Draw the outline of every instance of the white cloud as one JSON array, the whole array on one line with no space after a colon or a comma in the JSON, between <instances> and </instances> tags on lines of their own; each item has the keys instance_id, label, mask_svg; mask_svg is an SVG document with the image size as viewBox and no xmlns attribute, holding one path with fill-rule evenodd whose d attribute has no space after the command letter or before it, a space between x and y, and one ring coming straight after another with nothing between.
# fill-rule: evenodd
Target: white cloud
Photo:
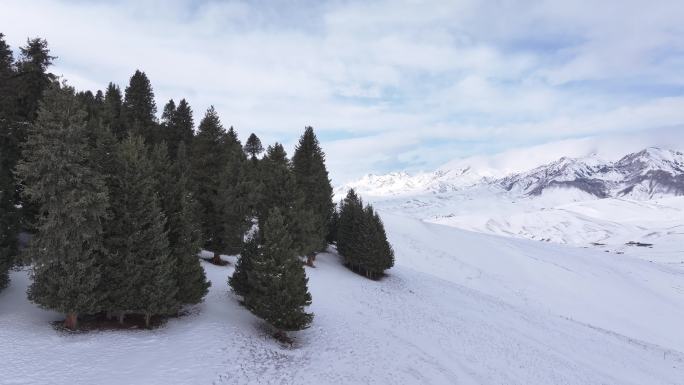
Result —
<instances>
[{"instance_id":1,"label":"white cloud","mask_svg":"<svg viewBox=\"0 0 684 385\"><path fill-rule=\"evenodd\" d=\"M293 143L305 125L314 125L329 156L332 175L338 182L362 173L397 168L427 167L476 151L493 152L507 147L578 136L616 133L684 123L684 26L681 22L684 8L682 1L531 1L481 2L476 0L280 2L216 1L127 1L3 0L0 27L14 48L33 35L47 38L54 53L60 57L53 69L79 88L103 88L110 80L124 86L136 67L146 71L153 83L160 108L170 98L188 97L198 120L209 105L216 105L225 125L234 125L244 138L253 130L265 140ZM458 140L476 142L476 147L458 144Z\"/></svg>"}]
</instances>

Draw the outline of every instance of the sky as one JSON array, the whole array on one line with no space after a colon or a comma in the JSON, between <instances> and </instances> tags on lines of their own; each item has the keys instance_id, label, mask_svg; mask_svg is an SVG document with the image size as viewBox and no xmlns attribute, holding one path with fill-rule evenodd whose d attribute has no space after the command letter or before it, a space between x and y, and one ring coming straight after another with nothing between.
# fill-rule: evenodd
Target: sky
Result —
<instances>
[{"instance_id":1,"label":"sky","mask_svg":"<svg viewBox=\"0 0 684 385\"><path fill-rule=\"evenodd\" d=\"M291 152L305 126L313 126L326 153L328 167L334 183L339 184L368 173L429 170L454 159L579 138L639 135L646 145L662 144L661 130L678 131L684 121L684 0L595 0L549 1L544 0L308 1L292 0L212 1L0 0L0 30L15 49L31 37L45 38L57 59L52 70L79 89L102 90L111 80L124 88L136 68L145 71L153 85L159 111L168 100L186 98L193 108L197 124L210 104L215 106L225 126L234 126L243 140L253 131L266 143L281 142ZM666 144L684 151L684 133Z\"/></svg>"}]
</instances>

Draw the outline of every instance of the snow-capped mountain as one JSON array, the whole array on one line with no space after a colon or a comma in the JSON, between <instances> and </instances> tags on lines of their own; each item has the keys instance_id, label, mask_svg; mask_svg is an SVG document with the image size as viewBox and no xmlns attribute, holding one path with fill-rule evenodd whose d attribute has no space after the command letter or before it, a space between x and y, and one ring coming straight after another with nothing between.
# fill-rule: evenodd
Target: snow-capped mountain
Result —
<instances>
[{"instance_id":1,"label":"snow-capped mountain","mask_svg":"<svg viewBox=\"0 0 684 385\"><path fill-rule=\"evenodd\" d=\"M545 190L554 188L567 189L575 189L599 198L614 197L627 197L641 200L666 195L684 195L684 156L682 152L654 147L650 147L641 151L629 154L614 162L605 160L595 154L580 158L563 157L553 162L547 163L527 171L513 173L489 168L480 168L468 165L464 162L454 162L429 173L421 173L414 175L402 172L379 175L370 174L337 190L339 196L349 188L354 188L363 195L375 197L446 193L484 185L503 189L515 196L540 196Z\"/></svg>"},{"instance_id":2,"label":"snow-capped mountain","mask_svg":"<svg viewBox=\"0 0 684 385\"><path fill-rule=\"evenodd\" d=\"M530 195L539 195L545 190L551 188L575 188L600 198L627 196L634 199L647 199L664 195L684 195L684 156L681 152L651 147L635 153L628 154L616 162L607 162L595 156L583 158L562 158L555 162L538 167L530 171L511 175L496 182L507 190Z\"/></svg>"}]
</instances>

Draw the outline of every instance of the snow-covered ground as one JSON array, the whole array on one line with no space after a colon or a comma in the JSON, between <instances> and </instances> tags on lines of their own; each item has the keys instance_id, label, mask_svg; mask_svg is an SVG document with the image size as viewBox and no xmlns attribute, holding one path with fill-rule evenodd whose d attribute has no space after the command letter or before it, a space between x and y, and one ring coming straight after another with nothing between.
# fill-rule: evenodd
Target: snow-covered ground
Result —
<instances>
[{"instance_id":1,"label":"snow-covered ground","mask_svg":"<svg viewBox=\"0 0 684 385\"><path fill-rule=\"evenodd\" d=\"M551 243L476 233L425 221L382 208L382 214L396 253L396 265L382 282L370 281L343 268L336 254L319 254L316 268L307 268L315 318L312 328L296 334L296 345L291 348L277 344L260 321L239 305L225 283L233 268L204 265L213 285L205 301L190 314L153 331L115 331L69 334L55 331L49 324L61 315L36 308L25 299L26 271L12 273L12 285L0 294L0 384L10 384L288 384L684 384L684 271L671 265L649 262L643 258Z\"/></svg>"}]
</instances>

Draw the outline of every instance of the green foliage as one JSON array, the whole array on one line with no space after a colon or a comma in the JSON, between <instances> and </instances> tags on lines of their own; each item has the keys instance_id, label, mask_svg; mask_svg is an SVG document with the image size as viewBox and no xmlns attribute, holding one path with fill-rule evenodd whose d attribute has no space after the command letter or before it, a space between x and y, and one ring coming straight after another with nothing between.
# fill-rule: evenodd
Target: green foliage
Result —
<instances>
[{"instance_id":1,"label":"green foliage","mask_svg":"<svg viewBox=\"0 0 684 385\"><path fill-rule=\"evenodd\" d=\"M11 49L4 40L4 35L0 33L0 289L6 287L9 282L9 277L7 273L17 252L17 237L19 230L19 214L16 208L18 202L17 189L13 172L19 157L19 140L16 122L16 89L14 61Z\"/></svg>"},{"instance_id":2,"label":"green foliage","mask_svg":"<svg viewBox=\"0 0 684 385\"><path fill-rule=\"evenodd\" d=\"M157 109L154 99L154 95L151 84L145 73L137 70L130 79L129 85L125 90L125 95L122 108L122 116L127 130L133 135L141 136L147 144L153 144L161 141L156 116Z\"/></svg>"},{"instance_id":3,"label":"green foliage","mask_svg":"<svg viewBox=\"0 0 684 385\"><path fill-rule=\"evenodd\" d=\"M101 300L95 292L101 277L100 264L106 254L103 245L103 232L101 224L106 214L107 198L105 183L97 172L90 167L88 146L86 134L86 115L77 100L72 88L55 84L46 91L35 123L29 127L27 140L23 151L24 159L18 164L18 172L25 184L24 194L39 208L39 220L27 254L33 262L33 282L29 289L29 298L43 307L70 314L93 313L100 310Z\"/></svg>"},{"instance_id":4,"label":"green foliage","mask_svg":"<svg viewBox=\"0 0 684 385\"><path fill-rule=\"evenodd\" d=\"M127 136L128 132L122 115L123 107L123 100L121 91L119 87L113 83L109 83L104 96L102 119L103 125L113 133L118 140L122 140Z\"/></svg>"},{"instance_id":5,"label":"green foliage","mask_svg":"<svg viewBox=\"0 0 684 385\"><path fill-rule=\"evenodd\" d=\"M185 99L181 99L177 107L174 101L170 100L165 107L162 116L161 133L161 139L165 140L168 146L168 151L171 158L175 160L180 144L184 143L186 147L190 145L193 138L194 123L192 110Z\"/></svg>"},{"instance_id":6,"label":"green foliage","mask_svg":"<svg viewBox=\"0 0 684 385\"><path fill-rule=\"evenodd\" d=\"M333 191L325 164L325 156L321 148L312 127L307 126L296 147L292 162L292 167L297 187L303 195L303 206L310 210L308 218L313 222L310 226L314 231L309 235L313 238L313 250L318 251L325 250L327 244L326 237L328 233L328 227L334 211L334 205L332 201Z\"/></svg>"},{"instance_id":7,"label":"green foliage","mask_svg":"<svg viewBox=\"0 0 684 385\"><path fill-rule=\"evenodd\" d=\"M353 270L364 274L370 278L375 278L394 265L394 253L388 241L383 224L379 216L369 204L364 208L362 201L351 188L341 204L337 233L337 250L344 258L345 264Z\"/></svg>"},{"instance_id":8,"label":"green foliage","mask_svg":"<svg viewBox=\"0 0 684 385\"><path fill-rule=\"evenodd\" d=\"M244 298L244 303L248 309L280 331L300 330L309 327L314 314L306 313L304 308L311 304L311 296L308 291L306 277L302 263L296 255L293 247L291 238L280 211L276 208L272 210L263 230L265 241L263 248L253 258L253 264L249 278L249 289Z\"/></svg>"},{"instance_id":9,"label":"green foliage","mask_svg":"<svg viewBox=\"0 0 684 385\"><path fill-rule=\"evenodd\" d=\"M252 273L255 259L259 258L260 254L260 247L258 234L255 234L244 243L239 258L236 264L234 273L229 279L229 285L235 293L244 297L250 292L249 277Z\"/></svg>"},{"instance_id":10,"label":"green foliage","mask_svg":"<svg viewBox=\"0 0 684 385\"><path fill-rule=\"evenodd\" d=\"M176 261L170 250L169 243L165 229L166 219L161 209L156 190L157 182L153 165L149 158L142 138L133 136L127 139L119 145L114 178L111 191L111 215L107 225L107 245L111 255L105 266L105 279L101 291L108 294L106 310L120 314L133 313L149 315L174 313L179 305L176 299L177 285L175 274Z\"/></svg>"},{"instance_id":11,"label":"green foliage","mask_svg":"<svg viewBox=\"0 0 684 385\"><path fill-rule=\"evenodd\" d=\"M199 262L198 254L201 247L201 231L197 217L193 215L195 204L192 194L189 189L189 176L190 172L184 143L181 141L178 151L177 162L172 162L169 158L165 144L155 145L151 155L154 171L157 181L156 189L159 193L161 206L167 220L165 229L168 235L171 258L175 261L174 272L175 279L178 284L177 301L182 304L190 304L199 303L206 294L209 286L203 269Z\"/></svg>"},{"instance_id":12,"label":"green foliage","mask_svg":"<svg viewBox=\"0 0 684 385\"><path fill-rule=\"evenodd\" d=\"M251 159L256 159L258 155L264 151L264 149L260 140L254 133L251 133L246 142L244 148L246 154L250 155Z\"/></svg>"}]
</instances>

